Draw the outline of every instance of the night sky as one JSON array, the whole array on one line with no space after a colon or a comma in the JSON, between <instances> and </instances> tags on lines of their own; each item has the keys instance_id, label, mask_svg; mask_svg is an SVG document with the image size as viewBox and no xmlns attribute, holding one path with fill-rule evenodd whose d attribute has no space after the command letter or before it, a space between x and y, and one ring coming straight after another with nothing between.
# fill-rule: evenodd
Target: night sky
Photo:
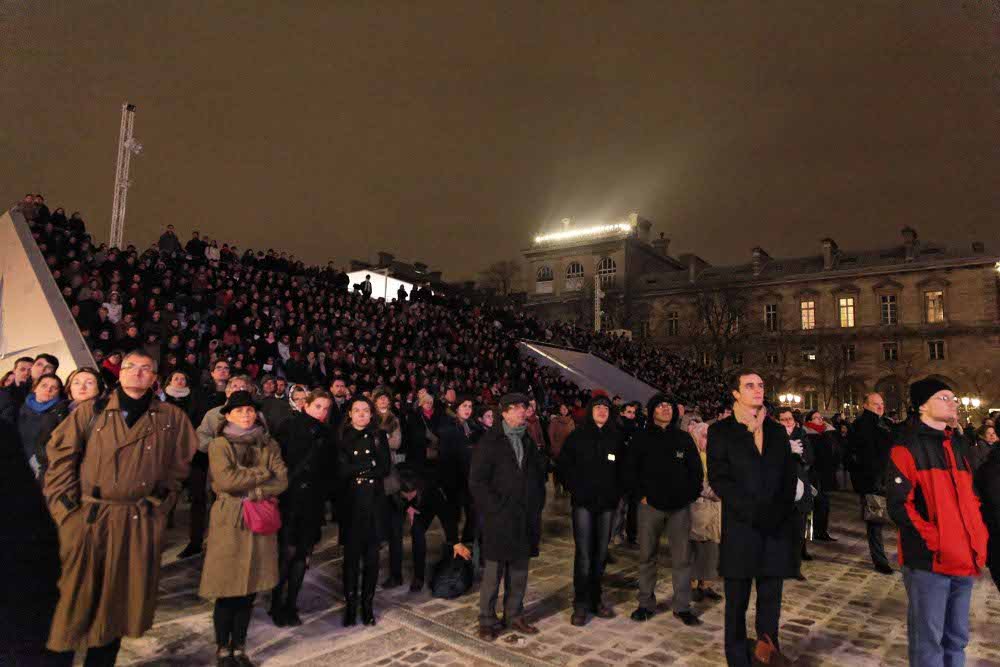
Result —
<instances>
[{"instance_id":1,"label":"night sky","mask_svg":"<svg viewBox=\"0 0 1000 667\"><path fill-rule=\"evenodd\" d=\"M470 277L494 260L516 257L534 233L567 217L582 221L616 219L635 209L673 240L671 253L696 252L713 263L745 261L758 243L774 256L819 253L819 239L831 234L844 249L896 243L900 227L910 224L926 239L957 243L996 239L1000 192L1000 9L984 1L780 2L361 2L0 2L4 41L0 55L1 192L9 204L27 192L43 191L50 208L80 209L97 238L107 240L120 109L124 100L137 104L136 136L146 148L133 162L125 240L146 246L172 221L184 243L192 229L243 247L286 249L311 262L371 257L381 249L443 269L446 280Z\"/></svg>"}]
</instances>

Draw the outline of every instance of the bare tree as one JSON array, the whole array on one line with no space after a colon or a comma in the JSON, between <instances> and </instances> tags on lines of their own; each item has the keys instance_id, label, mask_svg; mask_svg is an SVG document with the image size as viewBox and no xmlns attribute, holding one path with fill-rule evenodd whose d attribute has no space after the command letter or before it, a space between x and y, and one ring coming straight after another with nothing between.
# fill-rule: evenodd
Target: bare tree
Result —
<instances>
[{"instance_id":1,"label":"bare tree","mask_svg":"<svg viewBox=\"0 0 1000 667\"><path fill-rule=\"evenodd\" d=\"M829 410L832 402L836 399L838 407L846 389L847 380L853 361L848 356L846 346L850 343L846 343L840 338L832 335L814 338L816 349L816 358L814 365L817 378L817 388L819 392L819 397L825 410Z\"/></svg>"},{"instance_id":2,"label":"bare tree","mask_svg":"<svg viewBox=\"0 0 1000 667\"><path fill-rule=\"evenodd\" d=\"M722 371L728 358L747 349L750 339L755 338L753 329L748 320L748 296L745 290L732 289L700 290L694 299L695 319L686 327L690 344L699 357L706 355L717 371Z\"/></svg>"},{"instance_id":3,"label":"bare tree","mask_svg":"<svg viewBox=\"0 0 1000 667\"><path fill-rule=\"evenodd\" d=\"M494 289L502 296L508 296L512 292L515 281L520 271L520 267L517 261L510 260L500 260L488 266L481 274L483 286Z\"/></svg>"}]
</instances>

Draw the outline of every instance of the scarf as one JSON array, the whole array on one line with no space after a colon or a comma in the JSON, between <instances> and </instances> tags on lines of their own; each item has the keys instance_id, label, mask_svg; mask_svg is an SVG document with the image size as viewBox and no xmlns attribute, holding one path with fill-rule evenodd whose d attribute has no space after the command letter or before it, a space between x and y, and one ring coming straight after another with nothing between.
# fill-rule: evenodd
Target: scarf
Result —
<instances>
[{"instance_id":1,"label":"scarf","mask_svg":"<svg viewBox=\"0 0 1000 667\"><path fill-rule=\"evenodd\" d=\"M826 424L817 425L810 422L805 422L804 426L811 431L818 434L823 434L826 430Z\"/></svg>"},{"instance_id":2,"label":"scarf","mask_svg":"<svg viewBox=\"0 0 1000 667\"><path fill-rule=\"evenodd\" d=\"M502 424L503 432L510 442L512 446L519 469L522 465L524 455L524 447L522 439L525 433L527 428L526 424L516 427L510 427L505 420Z\"/></svg>"},{"instance_id":3,"label":"scarf","mask_svg":"<svg viewBox=\"0 0 1000 667\"><path fill-rule=\"evenodd\" d=\"M116 389L123 420L130 429L148 409L153 396L151 391L147 390L143 396L137 399L130 398L120 386Z\"/></svg>"},{"instance_id":4,"label":"scarf","mask_svg":"<svg viewBox=\"0 0 1000 667\"><path fill-rule=\"evenodd\" d=\"M189 387L181 387L179 388L169 386L163 390L167 395L173 398L178 399L186 398L190 395L191 391Z\"/></svg>"},{"instance_id":5,"label":"scarf","mask_svg":"<svg viewBox=\"0 0 1000 667\"><path fill-rule=\"evenodd\" d=\"M247 430L231 422L226 422L221 434L230 442L234 444L252 444L256 443L259 434L263 433L263 427L257 422Z\"/></svg>"},{"instance_id":6,"label":"scarf","mask_svg":"<svg viewBox=\"0 0 1000 667\"><path fill-rule=\"evenodd\" d=\"M43 413L59 402L60 399L58 395L46 402L38 402L35 397L34 392L27 395L25 401L25 405L36 414L40 414Z\"/></svg>"},{"instance_id":7,"label":"scarf","mask_svg":"<svg viewBox=\"0 0 1000 667\"><path fill-rule=\"evenodd\" d=\"M759 452L762 452L763 444L763 425L766 414L766 410L762 407L755 415L738 403L734 403L733 412L736 419L740 424L744 425L753 436L754 442Z\"/></svg>"}]
</instances>

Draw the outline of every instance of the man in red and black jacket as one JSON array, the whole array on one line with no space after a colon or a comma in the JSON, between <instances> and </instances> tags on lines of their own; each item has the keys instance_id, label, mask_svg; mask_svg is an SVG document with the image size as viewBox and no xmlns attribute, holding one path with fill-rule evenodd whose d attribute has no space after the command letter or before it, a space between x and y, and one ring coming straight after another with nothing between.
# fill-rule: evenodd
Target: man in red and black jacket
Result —
<instances>
[{"instance_id":1,"label":"man in red and black jacket","mask_svg":"<svg viewBox=\"0 0 1000 667\"><path fill-rule=\"evenodd\" d=\"M909 601L907 621L910 665L917 667L963 663L964 650L969 638L969 608L974 580L985 564L987 552L987 531L981 516L980 503L973 486L972 470L967 458L968 444L950 426L957 419L957 400L949 387L936 379L927 378L910 385L910 408L919 413L891 451L887 475L887 499L889 514L899 528L899 558Z\"/></svg>"}]
</instances>

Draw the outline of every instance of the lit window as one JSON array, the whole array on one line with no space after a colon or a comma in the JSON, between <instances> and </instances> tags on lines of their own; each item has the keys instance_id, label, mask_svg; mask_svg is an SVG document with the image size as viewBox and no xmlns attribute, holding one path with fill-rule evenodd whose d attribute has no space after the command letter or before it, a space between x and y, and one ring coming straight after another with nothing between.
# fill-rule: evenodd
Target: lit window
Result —
<instances>
[{"instance_id":1,"label":"lit window","mask_svg":"<svg viewBox=\"0 0 1000 667\"><path fill-rule=\"evenodd\" d=\"M542 266L537 270L536 277L536 293L543 294L548 294L553 292L553 282L554 276L551 267L547 266Z\"/></svg>"},{"instance_id":2,"label":"lit window","mask_svg":"<svg viewBox=\"0 0 1000 667\"><path fill-rule=\"evenodd\" d=\"M815 362L817 358L817 350L815 346L804 346L801 350L801 357L803 362L810 363Z\"/></svg>"},{"instance_id":3,"label":"lit window","mask_svg":"<svg viewBox=\"0 0 1000 667\"><path fill-rule=\"evenodd\" d=\"M888 343L882 343L882 355L883 361L891 362L894 361L898 361L899 357L899 348L898 343L892 342Z\"/></svg>"},{"instance_id":4,"label":"lit window","mask_svg":"<svg viewBox=\"0 0 1000 667\"><path fill-rule=\"evenodd\" d=\"M765 304L765 322L766 330L770 332L774 332L778 330L778 308L777 304Z\"/></svg>"},{"instance_id":5,"label":"lit window","mask_svg":"<svg viewBox=\"0 0 1000 667\"><path fill-rule=\"evenodd\" d=\"M602 287L609 287L614 286L616 270L616 265L613 259L609 257L605 257L597 264L597 272Z\"/></svg>"},{"instance_id":6,"label":"lit window","mask_svg":"<svg viewBox=\"0 0 1000 667\"><path fill-rule=\"evenodd\" d=\"M803 401L802 406L804 410L813 410L818 409L817 391L815 387L804 387L802 395Z\"/></svg>"},{"instance_id":7,"label":"lit window","mask_svg":"<svg viewBox=\"0 0 1000 667\"><path fill-rule=\"evenodd\" d=\"M678 335L679 331L679 313L676 311L669 311L667 314L667 335L672 337Z\"/></svg>"},{"instance_id":8,"label":"lit window","mask_svg":"<svg viewBox=\"0 0 1000 667\"><path fill-rule=\"evenodd\" d=\"M566 291L576 291L582 289L584 276L584 269L581 263L574 261L567 266L566 275Z\"/></svg>"},{"instance_id":9,"label":"lit window","mask_svg":"<svg viewBox=\"0 0 1000 667\"><path fill-rule=\"evenodd\" d=\"M944 341L938 340L928 341L928 351L930 360L944 360L945 356L945 352Z\"/></svg>"},{"instance_id":10,"label":"lit window","mask_svg":"<svg viewBox=\"0 0 1000 667\"><path fill-rule=\"evenodd\" d=\"M924 294L925 300L926 322L931 323L944 322L944 314L943 291L929 291Z\"/></svg>"},{"instance_id":11,"label":"lit window","mask_svg":"<svg viewBox=\"0 0 1000 667\"><path fill-rule=\"evenodd\" d=\"M880 295L880 321L882 325L894 325L898 323L898 307L896 295Z\"/></svg>"},{"instance_id":12,"label":"lit window","mask_svg":"<svg viewBox=\"0 0 1000 667\"><path fill-rule=\"evenodd\" d=\"M838 299L839 317L840 327L855 327L855 299L852 297L841 297Z\"/></svg>"},{"instance_id":13,"label":"lit window","mask_svg":"<svg viewBox=\"0 0 1000 667\"><path fill-rule=\"evenodd\" d=\"M815 301L810 300L801 302L801 328L804 330L809 330L814 329L816 325L815 314Z\"/></svg>"}]
</instances>

